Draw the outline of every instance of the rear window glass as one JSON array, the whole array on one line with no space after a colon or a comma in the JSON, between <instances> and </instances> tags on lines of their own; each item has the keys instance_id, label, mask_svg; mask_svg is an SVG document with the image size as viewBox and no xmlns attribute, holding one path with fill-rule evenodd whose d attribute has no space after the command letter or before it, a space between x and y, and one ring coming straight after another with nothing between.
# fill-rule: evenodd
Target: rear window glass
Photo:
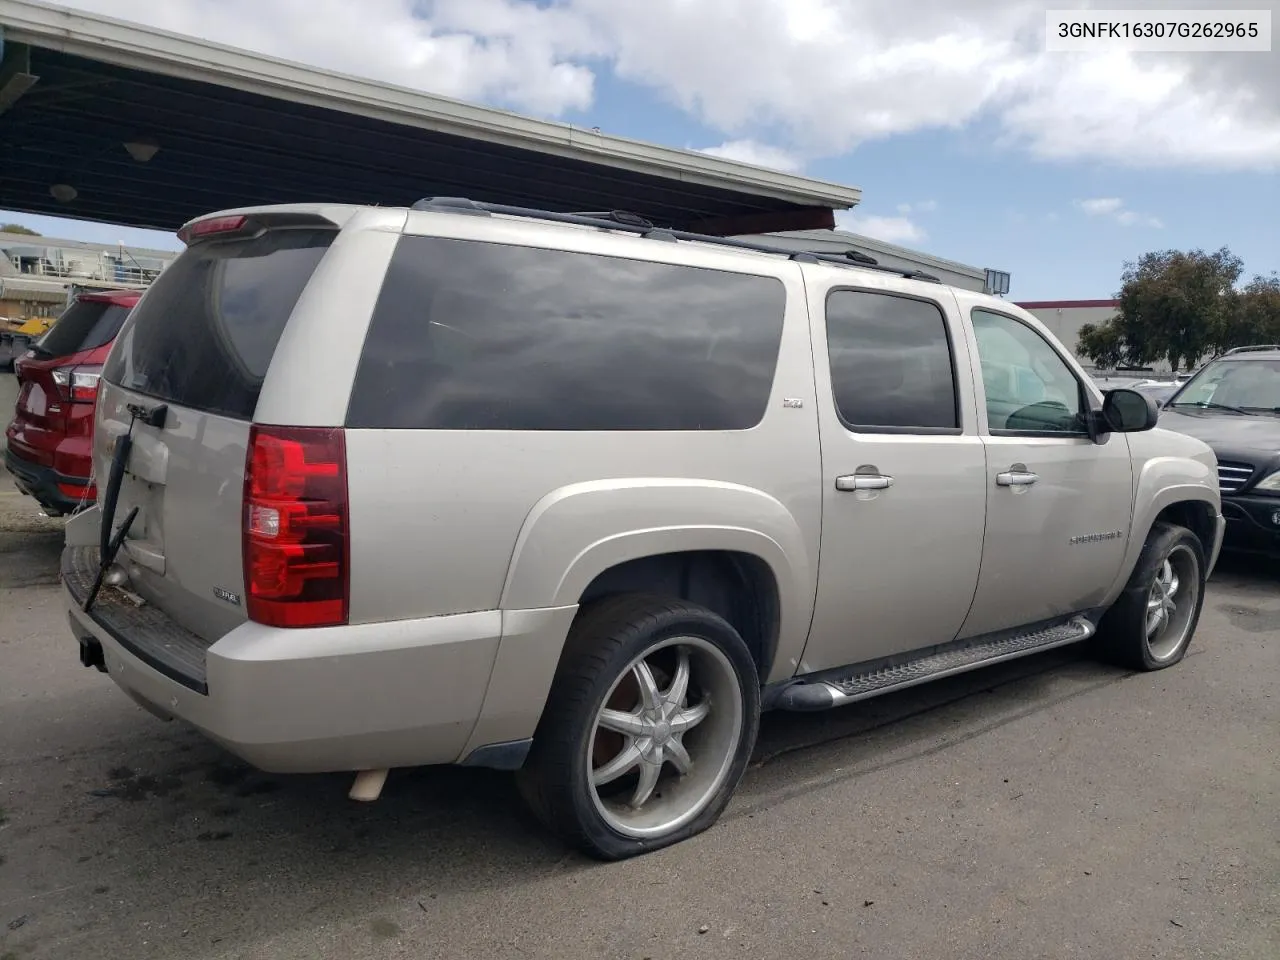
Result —
<instances>
[{"instance_id":1,"label":"rear window glass","mask_svg":"<svg viewBox=\"0 0 1280 960\"><path fill-rule=\"evenodd\" d=\"M552 431L685 430L735 430L751 428L762 420L771 390L783 325L786 289L774 278L582 253L408 235L397 246L370 327L355 380L347 421L351 427Z\"/></svg>"},{"instance_id":2,"label":"rear window glass","mask_svg":"<svg viewBox=\"0 0 1280 960\"><path fill-rule=\"evenodd\" d=\"M79 300L71 305L33 346L41 354L48 357L61 357L98 348L110 342L119 332L129 313L129 308L101 301Z\"/></svg>"},{"instance_id":3,"label":"rear window glass","mask_svg":"<svg viewBox=\"0 0 1280 960\"><path fill-rule=\"evenodd\" d=\"M240 419L251 419L269 363L293 308L335 235L332 230L274 230L253 239L201 243L186 250L160 275L130 317L103 373L110 383L179 405Z\"/></svg>"}]
</instances>

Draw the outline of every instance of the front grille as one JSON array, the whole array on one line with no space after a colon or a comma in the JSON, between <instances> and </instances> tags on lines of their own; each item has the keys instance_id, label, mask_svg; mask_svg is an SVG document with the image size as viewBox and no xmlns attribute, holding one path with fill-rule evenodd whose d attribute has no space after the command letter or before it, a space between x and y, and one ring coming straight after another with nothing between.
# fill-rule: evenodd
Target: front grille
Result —
<instances>
[{"instance_id":1,"label":"front grille","mask_svg":"<svg viewBox=\"0 0 1280 960\"><path fill-rule=\"evenodd\" d=\"M1248 464L1236 462L1218 462L1218 473L1220 493L1230 493L1238 491L1248 484L1254 472L1254 467Z\"/></svg>"}]
</instances>

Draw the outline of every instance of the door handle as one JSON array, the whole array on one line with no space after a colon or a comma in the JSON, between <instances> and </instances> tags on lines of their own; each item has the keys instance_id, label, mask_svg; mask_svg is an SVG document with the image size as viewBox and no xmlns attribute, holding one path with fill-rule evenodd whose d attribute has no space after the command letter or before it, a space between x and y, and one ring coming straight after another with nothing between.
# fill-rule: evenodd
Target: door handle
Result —
<instances>
[{"instance_id":1,"label":"door handle","mask_svg":"<svg viewBox=\"0 0 1280 960\"><path fill-rule=\"evenodd\" d=\"M872 490L885 489L891 486L894 482L891 476L863 474L841 476L836 478L836 489L840 491Z\"/></svg>"},{"instance_id":2,"label":"door handle","mask_svg":"<svg viewBox=\"0 0 1280 960\"><path fill-rule=\"evenodd\" d=\"M1010 471L999 473L996 478L997 484L1003 486L1025 486L1033 484L1039 479L1038 475L1034 473L1023 471Z\"/></svg>"}]
</instances>

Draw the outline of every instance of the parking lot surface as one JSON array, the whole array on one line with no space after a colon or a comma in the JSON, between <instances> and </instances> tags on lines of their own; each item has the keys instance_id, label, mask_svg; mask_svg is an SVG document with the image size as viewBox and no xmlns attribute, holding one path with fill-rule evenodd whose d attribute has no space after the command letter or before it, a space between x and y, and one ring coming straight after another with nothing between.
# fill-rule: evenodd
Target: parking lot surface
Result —
<instances>
[{"instance_id":1,"label":"parking lot surface","mask_svg":"<svg viewBox=\"0 0 1280 960\"><path fill-rule=\"evenodd\" d=\"M1280 947L1280 574L1272 565L1227 559L1210 584L1199 632L1186 660L1174 670L1138 675L1097 664L1070 650L1052 652L825 714L767 716L753 765L721 823L709 832L668 850L619 864L601 865L564 850L531 822L508 775L461 769L394 771L381 801L368 806L346 800L347 777L277 777L256 773L178 724L160 722L131 703L105 676L79 667L56 580L61 531L0 477L0 960L103 958L636 958L1009 958L1278 958ZM12 376L0 373L0 411L12 409Z\"/></svg>"}]
</instances>

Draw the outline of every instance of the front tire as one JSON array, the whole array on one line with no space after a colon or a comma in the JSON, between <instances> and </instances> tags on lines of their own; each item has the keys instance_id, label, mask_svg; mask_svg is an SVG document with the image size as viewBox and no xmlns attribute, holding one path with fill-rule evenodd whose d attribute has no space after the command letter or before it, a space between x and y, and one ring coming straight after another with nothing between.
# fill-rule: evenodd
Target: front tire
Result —
<instances>
[{"instance_id":1,"label":"front tire","mask_svg":"<svg viewBox=\"0 0 1280 960\"><path fill-rule=\"evenodd\" d=\"M1146 671L1163 669L1178 663L1184 656L1196 629L1203 604L1206 566L1203 546L1194 533L1184 527L1162 522L1153 525L1137 564L1123 593L1100 622L1096 646L1104 658L1131 669Z\"/></svg>"},{"instance_id":2,"label":"front tire","mask_svg":"<svg viewBox=\"0 0 1280 960\"><path fill-rule=\"evenodd\" d=\"M602 600L583 610L575 620L528 758L517 779L523 795L541 821L564 840L598 859L617 860L667 846L706 830L719 818L744 772L755 743L760 713L759 679L755 663L736 629L715 613L685 601L625 595Z\"/></svg>"}]
</instances>

